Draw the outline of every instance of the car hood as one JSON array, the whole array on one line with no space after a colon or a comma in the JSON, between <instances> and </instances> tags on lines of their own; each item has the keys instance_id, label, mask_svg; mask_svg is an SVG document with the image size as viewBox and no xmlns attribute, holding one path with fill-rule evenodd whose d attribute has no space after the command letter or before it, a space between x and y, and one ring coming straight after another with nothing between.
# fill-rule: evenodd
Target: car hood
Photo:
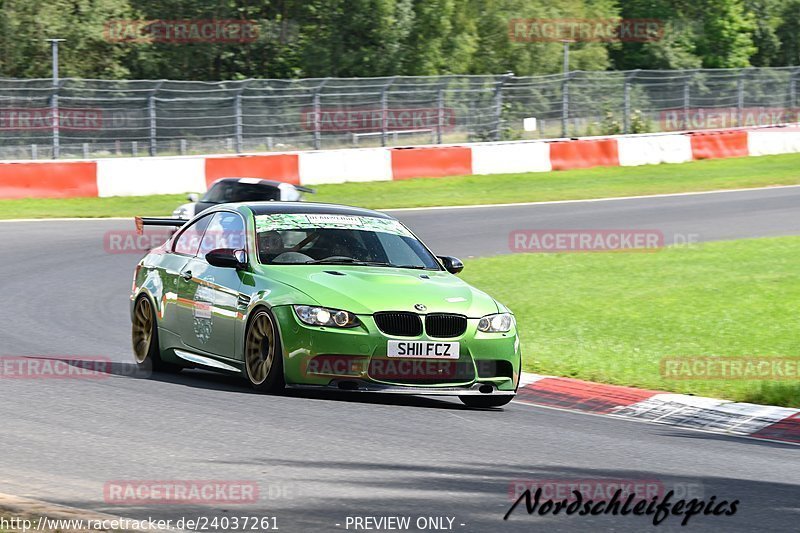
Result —
<instances>
[{"instance_id":1,"label":"car hood","mask_svg":"<svg viewBox=\"0 0 800 533\"><path fill-rule=\"evenodd\" d=\"M273 266L264 267L264 276L293 287L309 296L315 302L296 302L300 304L316 304L327 307L347 310L357 314L370 314L381 311L401 311L420 312L414 305L421 304L426 307L425 313L444 312L462 314L474 319L498 311L497 303L488 295L453 275L446 272L383 267L327 265L293 265Z\"/></svg>"}]
</instances>

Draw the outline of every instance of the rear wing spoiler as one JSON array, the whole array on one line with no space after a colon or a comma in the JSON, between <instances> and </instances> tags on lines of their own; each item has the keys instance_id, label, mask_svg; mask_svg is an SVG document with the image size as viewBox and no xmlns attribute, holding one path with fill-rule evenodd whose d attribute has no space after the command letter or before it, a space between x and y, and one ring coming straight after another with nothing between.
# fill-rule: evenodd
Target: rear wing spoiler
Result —
<instances>
[{"instance_id":1,"label":"rear wing spoiler","mask_svg":"<svg viewBox=\"0 0 800 533\"><path fill-rule=\"evenodd\" d=\"M188 221L187 219L169 218L141 217L137 216L135 219L136 231L139 235L143 234L144 226L155 226L178 227L185 225Z\"/></svg>"},{"instance_id":2,"label":"rear wing spoiler","mask_svg":"<svg viewBox=\"0 0 800 533\"><path fill-rule=\"evenodd\" d=\"M316 190L312 188L307 187L298 185L294 185L294 188L299 191L302 192L311 194L315 194Z\"/></svg>"}]
</instances>

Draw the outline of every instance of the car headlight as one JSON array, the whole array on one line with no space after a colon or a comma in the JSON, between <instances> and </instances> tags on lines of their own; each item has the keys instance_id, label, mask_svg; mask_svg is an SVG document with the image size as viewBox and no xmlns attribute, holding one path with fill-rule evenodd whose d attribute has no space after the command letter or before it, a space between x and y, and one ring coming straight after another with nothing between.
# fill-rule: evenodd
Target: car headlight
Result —
<instances>
[{"instance_id":1,"label":"car headlight","mask_svg":"<svg viewBox=\"0 0 800 533\"><path fill-rule=\"evenodd\" d=\"M359 320L354 314L344 310L339 310L316 306L293 305L295 312L300 320L306 324L316 326L328 326L344 328L354 327L360 324Z\"/></svg>"},{"instance_id":2,"label":"car headlight","mask_svg":"<svg viewBox=\"0 0 800 533\"><path fill-rule=\"evenodd\" d=\"M513 316L509 313L501 313L488 315L481 318L478 324L478 330L482 332L508 332L514 323Z\"/></svg>"}]
</instances>

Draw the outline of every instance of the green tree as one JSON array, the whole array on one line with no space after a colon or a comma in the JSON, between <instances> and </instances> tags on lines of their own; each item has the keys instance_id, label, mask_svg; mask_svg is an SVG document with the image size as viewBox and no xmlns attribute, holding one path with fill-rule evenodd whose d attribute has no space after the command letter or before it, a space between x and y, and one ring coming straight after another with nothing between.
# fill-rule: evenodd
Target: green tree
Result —
<instances>
[{"instance_id":1,"label":"green tree","mask_svg":"<svg viewBox=\"0 0 800 533\"><path fill-rule=\"evenodd\" d=\"M127 0L50 0L46 2L27 0L1 0L0 5L0 77L47 77L51 76L50 45L44 39L51 38L62 38L67 40L60 46L60 73L62 77L113 78L126 77L130 72L124 63L124 53L108 40L106 33L107 23L113 19L131 18L132 9Z\"/></svg>"},{"instance_id":2,"label":"green tree","mask_svg":"<svg viewBox=\"0 0 800 533\"><path fill-rule=\"evenodd\" d=\"M781 0L746 0L745 5L747 12L753 15L755 22L755 29L753 33L753 43L757 49L750 59L750 65L758 67L765 67L779 64L780 41L777 35L776 30L781 21L779 11Z\"/></svg>"},{"instance_id":3,"label":"green tree","mask_svg":"<svg viewBox=\"0 0 800 533\"><path fill-rule=\"evenodd\" d=\"M700 16L703 22L703 31L697 40L697 52L703 59L703 66L709 68L733 68L750 66L749 58L758 51L753 43L753 37L756 27L754 14L746 12L743 3L739 0L707 0L698 4Z\"/></svg>"},{"instance_id":4,"label":"green tree","mask_svg":"<svg viewBox=\"0 0 800 533\"><path fill-rule=\"evenodd\" d=\"M305 74L312 76L383 76L397 74L402 60L403 45L411 31L414 18L411 0L318 0L309 4L309 12L303 23L304 34L312 34L313 38L305 38L302 47L302 57Z\"/></svg>"},{"instance_id":5,"label":"green tree","mask_svg":"<svg viewBox=\"0 0 800 533\"><path fill-rule=\"evenodd\" d=\"M800 65L800 0L789 0L783 7L780 17L782 21L778 27L776 33L780 40L779 60L782 65L791 66L795 66Z\"/></svg>"},{"instance_id":6,"label":"green tree","mask_svg":"<svg viewBox=\"0 0 800 533\"><path fill-rule=\"evenodd\" d=\"M645 19L660 21L663 32L655 38L642 42L628 41L609 45L610 53L614 68L622 70L643 69L669 69L700 68L703 59L696 54L696 35L702 31L702 21L695 20L690 12L694 10L692 3L685 0L621 0L621 18L634 20Z\"/></svg>"},{"instance_id":7,"label":"green tree","mask_svg":"<svg viewBox=\"0 0 800 533\"><path fill-rule=\"evenodd\" d=\"M603 0L566 0L556 3L539 0L473 0L471 12L477 20L477 48L469 72L476 74L500 73L511 71L518 75L530 75L556 73L562 70L562 54L563 46L562 42L526 41L525 34L517 35L516 28L509 28L512 18L533 21L573 20L577 19L604 20L616 17L618 13L614 2ZM607 46L603 42L575 42L570 45L570 70L605 70L609 65ZM509 32L516 36L513 40Z\"/></svg>"}]
</instances>

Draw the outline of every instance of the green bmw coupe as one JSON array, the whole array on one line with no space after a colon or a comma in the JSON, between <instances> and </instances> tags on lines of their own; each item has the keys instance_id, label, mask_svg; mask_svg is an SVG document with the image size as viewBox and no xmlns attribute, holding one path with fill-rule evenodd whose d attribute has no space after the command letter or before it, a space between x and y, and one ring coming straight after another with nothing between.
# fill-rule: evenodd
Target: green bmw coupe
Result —
<instances>
[{"instance_id":1,"label":"green bmw coupe","mask_svg":"<svg viewBox=\"0 0 800 533\"><path fill-rule=\"evenodd\" d=\"M218 205L189 220L137 218L137 226L180 226L168 242L148 253L136 266L131 295L132 341L137 365L157 371L176 371L188 366L242 375L256 390L274 392L287 387L434 395L457 395L469 407L496 407L510 402L517 389L522 364L514 315L503 305L455 276L464 267L455 257L437 257L396 218L376 211L328 204L266 202Z\"/></svg>"}]
</instances>

